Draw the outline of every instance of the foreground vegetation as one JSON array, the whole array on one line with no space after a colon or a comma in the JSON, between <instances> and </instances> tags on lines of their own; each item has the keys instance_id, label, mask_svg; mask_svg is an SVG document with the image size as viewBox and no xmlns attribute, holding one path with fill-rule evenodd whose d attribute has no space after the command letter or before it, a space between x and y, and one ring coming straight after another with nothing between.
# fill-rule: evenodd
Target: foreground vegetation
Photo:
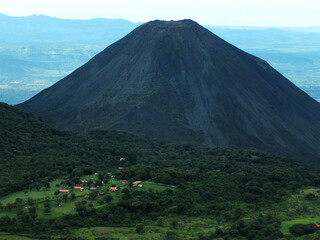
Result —
<instances>
[{"instance_id":1,"label":"foreground vegetation","mask_svg":"<svg viewBox=\"0 0 320 240\"><path fill-rule=\"evenodd\" d=\"M319 198L320 176L319 172L293 160L251 149L214 149L197 147L185 144L174 144L116 131L96 131L83 135L59 130L30 115L0 103L0 209L0 229L7 238L17 236L22 239L28 237L38 239L208 239L280 239L289 236L293 239L301 239L299 234L310 239L317 239L317 229L306 236L307 227L296 224L320 223L320 202ZM84 188L96 187L96 191L86 191L72 190L74 186L79 185L87 177L89 182ZM131 187L134 180L143 180L143 188ZM61 188L71 190L68 194L56 192ZM121 188L113 193L109 188L114 185ZM119 182L125 179L128 183Z\"/></svg>"}]
</instances>

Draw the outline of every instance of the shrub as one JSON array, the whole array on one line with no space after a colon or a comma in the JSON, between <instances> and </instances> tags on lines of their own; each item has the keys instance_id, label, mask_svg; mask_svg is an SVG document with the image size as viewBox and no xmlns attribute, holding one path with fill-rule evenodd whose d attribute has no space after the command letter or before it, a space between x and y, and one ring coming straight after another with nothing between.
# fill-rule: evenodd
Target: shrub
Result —
<instances>
[{"instance_id":1,"label":"shrub","mask_svg":"<svg viewBox=\"0 0 320 240\"><path fill-rule=\"evenodd\" d=\"M292 225L289 229L290 233L296 236L300 236L313 233L317 231L317 228L315 224L311 223L312 224L296 224Z\"/></svg>"}]
</instances>

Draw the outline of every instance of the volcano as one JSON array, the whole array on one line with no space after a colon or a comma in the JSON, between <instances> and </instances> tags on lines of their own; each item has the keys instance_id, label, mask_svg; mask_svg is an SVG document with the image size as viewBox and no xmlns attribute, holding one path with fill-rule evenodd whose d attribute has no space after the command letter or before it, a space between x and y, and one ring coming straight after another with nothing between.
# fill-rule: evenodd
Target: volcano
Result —
<instances>
[{"instance_id":1,"label":"volcano","mask_svg":"<svg viewBox=\"0 0 320 240\"><path fill-rule=\"evenodd\" d=\"M247 53L226 42L192 20L172 21L157 21L143 24L121 39L108 47L81 67L60 81L18 106L39 116L59 127L79 131L87 131L95 129L117 129L174 141L216 147L250 147L289 156L320 167L320 104L298 88L263 60Z\"/></svg>"}]
</instances>

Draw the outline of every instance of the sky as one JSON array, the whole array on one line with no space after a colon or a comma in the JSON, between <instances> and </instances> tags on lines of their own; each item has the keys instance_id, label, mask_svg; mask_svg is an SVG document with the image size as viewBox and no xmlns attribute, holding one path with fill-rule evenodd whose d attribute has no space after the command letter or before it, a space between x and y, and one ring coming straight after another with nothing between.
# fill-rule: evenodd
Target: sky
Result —
<instances>
[{"instance_id":1,"label":"sky","mask_svg":"<svg viewBox=\"0 0 320 240\"><path fill-rule=\"evenodd\" d=\"M59 18L74 19L107 18L120 18L129 20L135 22L144 22L156 19L167 20L192 19L203 25L245 26L283 26L287 27L300 26L320 26L320 0L198 0L194 1L188 0L0 0L0 13L12 16L24 16L36 14L41 14Z\"/></svg>"}]
</instances>

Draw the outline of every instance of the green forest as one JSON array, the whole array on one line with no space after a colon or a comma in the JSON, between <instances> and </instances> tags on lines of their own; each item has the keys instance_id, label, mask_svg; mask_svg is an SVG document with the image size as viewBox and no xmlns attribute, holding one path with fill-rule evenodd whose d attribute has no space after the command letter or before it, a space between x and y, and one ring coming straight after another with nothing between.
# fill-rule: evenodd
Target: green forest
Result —
<instances>
[{"instance_id":1,"label":"green forest","mask_svg":"<svg viewBox=\"0 0 320 240\"><path fill-rule=\"evenodd\" d=\"M32 115L5 104L0 105L0 239L226 239L254 239L258 240L293 239L319 239L318 226L320 222L320 172L291 159L251 149L227 148L206 148L183 144L177 144L118 131L94 131L84 134L80 134L57 129ZM134 181L142 181L141 187L132 186ZM74 190L73 186L81 186L85 191ZM70 191L67 193L59 193L62 188ZM118 188L112 192L110 188Z\"/></svg>"}]
</instances>

